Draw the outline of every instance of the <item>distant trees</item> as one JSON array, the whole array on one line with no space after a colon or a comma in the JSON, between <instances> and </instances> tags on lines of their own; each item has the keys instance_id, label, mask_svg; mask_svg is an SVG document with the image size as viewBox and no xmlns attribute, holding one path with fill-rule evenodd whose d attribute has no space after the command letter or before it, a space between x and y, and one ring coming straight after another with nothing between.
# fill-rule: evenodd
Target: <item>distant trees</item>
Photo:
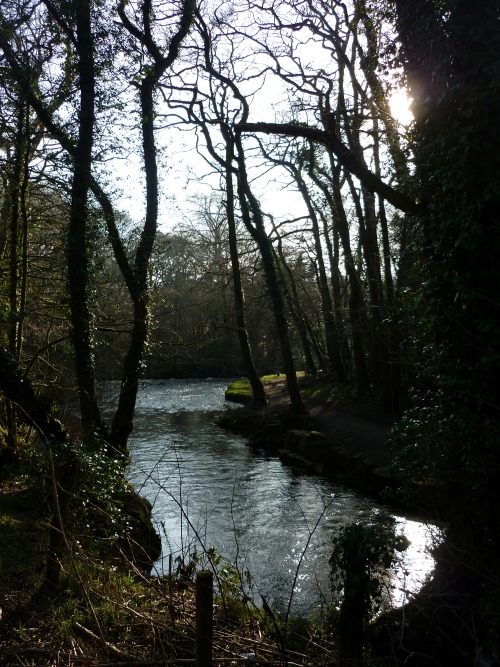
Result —
<instances>
[{"instance_id":1,"label":"distant trees","mask_svg":"<svg viewBox=\"0 0 500 667\"><path fill-rule=\"evenodd\" d=\"M4 107L2 145L6 156L2 192L2 245L11 249L9 276L10 345L22 368L27 364L19 355L27 314L23 305L29 296L19 268L27 275L29 238L26 201L35 177L50 184L68 208L65 246L71 335L83 430L97 430L112 446L124 451L131 428L138 380L145 359L150 313L156 317L155 349L202 351L210 356L208 341L224 338L232 369L236 355L244 359L258 405L265 402L256 368L280 367L286 373L293 410L304 411L294 371L299 367L331 373L335 382L353 386L360 396L373 387L387 410L397 411L408 362L399 309L412 262L405 219L415 206L405 189L410 170L404 152L404 142L388 110L389 85L376 74L388 19L361 2L353 6L298 3L251 7L246 2L211 8L189 2L169 16L151 0L115 7L81 2L65 9L47 0L8 0L0 16L3 88L9 104ZM198 137L198 149L217 176L224 208L217 212L220 245L207 244L215 254L208 263L197 251L196 258L210 272L224 258L217 271L221 282L189 275L178 290L183 269L175 275L176 286L156 283L170 254L155 254L160 184L157 155L160 117L162 126L177 125ZM123 235L104 161L125 151L125 139L115 130L121 123L143 157L146 196L144 224L128 237ZM282 182L302 200L298 214L288 219L259 201L264 175ZM103 423L95 387L97 367L108 374L112 358L113 376L121 375L122 386L118 407L110 427ZM279 122L251 123L254 107L271 81L280 100ZM179 331L186 323L186 303L198 303L205 289L217 294L203 314L212 324ZM165 244L191 253L197 232L183 230ZM256 336L251 305L257 298L270 311ZM115 289L122 295L122 314L108 296ZM118 342L104 364L99 361L112 340ZM204 361L194 354L192 368L203 368ZM250 277L245 257L251 258L256 273ZM112 272L113 282L103 280L103 270ZM41 168L34 170L35 149ZM149 300L152 288L159 303ZM138 109L137 124L129 122ZM282 360L275 357L278 342ZM188 283L193 292L186 300Z\"/></svg>"},{"instance_id":2,"label":"distant trees","mask_svg":"<svg viewBox=\"0 0 500 667\"><path fill-rule=\"evenodd\" d=\"M188 219L166 235L160 233L152 263L152 330L150 350L146 360L148 371L155 375L239 375L246 372L239 333L238 308L234 295L235 274L230 253L230 228L227 221L226 202L223 197L202 197L191 203ZM272 309L258 252L238 216L235 220L238 243L238 271L236 276L243 294L244 329L248 345L258 361L258 370L262 373L276 372L282 366L274 327L262 325L262 317L272 318Z\"/></svg>"}]
</instances>

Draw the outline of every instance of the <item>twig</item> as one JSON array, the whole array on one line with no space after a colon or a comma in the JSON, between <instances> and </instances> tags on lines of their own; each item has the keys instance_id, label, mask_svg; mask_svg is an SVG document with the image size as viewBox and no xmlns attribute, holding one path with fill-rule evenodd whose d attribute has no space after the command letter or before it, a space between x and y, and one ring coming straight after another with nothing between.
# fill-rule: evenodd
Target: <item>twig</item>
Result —
<instances>
[{"instance_id":1,"label":"twig","mask_svg":"<svg viewBox=\"0 0 500 667\"><path fill-rule=\"evenodd\" d=\"M287 627L296 584L298 577L301 565L313 536L317 529L327 510L333 502L332 498L328 503L324 504L323 509L312 530L310 529L304 512L299 503L299 507L306 522L306 525L309 531L309 536L303 549L296 567L289 600L285 617L285 636Z\"/></svg>"},{"instance_id":2,"label":"twig","mask_svg":"<svg viewBox=\"0 0 500 667\"><path fill-rule=\"evenodd\" d=\"M130 664L131 662L135 662L136 658L125 652L121 650L117 647L111 644L101 637L97 635L89 629L77 622L74 623L75 628L79 630L83 634L89 637L98 642L108 650L112 653L118 656L127 661L126 664ZM150 664L159 664L157 662ZM160 663L164 661L160 661Z\"/></svg>"},{"instance_id":3,"label":"twig","mask_svg":"<svg viewBox=\"0 0 500 667\"><path fill-rule=\"evenodd\" d=\"M73 551L70 546L66 533L60 506L59 502L58 487L54 462L51 448L49 447L48 451L51 470L54 498L55 509L60 528L61 534L68 553L68 556L73 567L85 598L89 607L93 619L99 631L101 641L105 643L104 635L96 613L85 585L83 581L74 557Z\"/></svg>"}]
</instances>

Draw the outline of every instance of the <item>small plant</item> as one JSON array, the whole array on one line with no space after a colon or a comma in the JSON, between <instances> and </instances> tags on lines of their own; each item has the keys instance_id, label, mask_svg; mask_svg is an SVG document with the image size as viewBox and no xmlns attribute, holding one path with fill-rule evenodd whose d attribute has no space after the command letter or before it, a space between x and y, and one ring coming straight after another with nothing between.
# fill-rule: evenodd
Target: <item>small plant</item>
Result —
<instances>
[{"instance_id":1,"label":"small plant","mask_svg":"<svg viewBox=\"0 0 500 667\"><path fill-rule=\"evenodd\" d=\"M52 462L58 483L63 484L65 479L70 477L74 480L73 491L75 498L73 502L73 516L80 528L99 528L98 514L106 517L106 522L113 524L119 523L122 512L122 508L116 497L124 488L123 465L120 461L110 459L103 450L91 441L83 440L73 442L53 443L49 445L34 446L28 472L29 477L35 480L39 478L47 489L47 496L52 495Z\"/></svg>"},{"instance_id":2,"label":"small plant","mask_svg":"<svg viewBox=\"0 0 500 667\"><path fill-rule=\"evenodd\" d=\"M248 615L248 604L252 599L252 581L250 572L241 570L219 554L215 548L211 547L198 554L195 548L188 556L180 555L175 560L177 564L175 575L181 587L195 580L197 571L209 569L214 572L216 589L215 594L227 619L240 621Z\"/></svg>"},{"instance_id":3,"label":"small plant","mask_svg":"<svg viewBox=\"0 0 500 667\"><path fill-rule=\"evenodd\" d=\"M355 665L362 664L365 628L369 620L380 608L382 601L382 577L396 560L396 554L405 550L409 544L407 537L395 534L395 520L387 515L373 512L373 522L366 525L355 523L343 527L333 541L333 551L330 559L332 584L335 591L342 596L338 621L338 636L341 658Z\"/></svg>"}]
</instances>

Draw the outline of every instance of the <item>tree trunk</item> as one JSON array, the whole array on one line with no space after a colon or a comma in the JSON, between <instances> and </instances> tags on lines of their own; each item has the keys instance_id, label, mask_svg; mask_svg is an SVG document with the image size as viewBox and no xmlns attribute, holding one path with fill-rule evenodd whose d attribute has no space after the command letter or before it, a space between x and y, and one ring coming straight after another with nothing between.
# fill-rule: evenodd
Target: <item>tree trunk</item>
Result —
<instances>
[{"instance_id":1,"label":"tree trunk","mask_svg":"<svg viewBox=\"0 0 500 667\"><path fill-rule=\"evenodd\" d=\"M158 175L154 129L154 105L153 94L157 79L153 76L143 78L140 88L141 114L141 124L143 143L143 156L146 181L146 218L140 241L136 252L133 290L131 294L133 305L134 320L129 348L125 359L118 406L113 419L111 431L111 444L119 454L126 454L128 438L132 430L141 366L147 340L149 325L148 307L149 303L148 269L156 235L158 214Z\"/></svg>"},{"instance_id":2,"label":"tree trunk","mask_svg":"<svg viewBox=\"0 0 500 667\"><path fill-rule=\"evenodd\" d=\"M323 226L323 236L327 249L330 268L330 280L332 288L332 301L336 332L342 362L347 375L351 370L351 356L345 330L342 313L341 298L341 275L339 267L340 256L339 249L339 237L338 226L334 224L336 218L331 191L332 186L330 177L321 171L322 179L317 172L317 166L315 161L311 161L309 169L309 176L322 192L328 204L328 209L331 215L331 226L329 225L328 218L324 211L319 211Z\"/></svg>"},{"instance_id":3,"label":"tree trunk","mask_svg":"<svg viewBox=\"0 0 500 667\"><path fill-rule=\"evenodd\" d=\"M286 316L285 303L276 263L275 253L270 240L266 232L261 210L259 205L252 193L247 178L241 139L237 136L236 141L238 152L237 156L238 164L238 193L243 220L245 225L259 247L270 298L272 303L276 326L278 334L290 401L290 410L297 414L305 414L306 412L300 393L291 346L289 334L289 328ZM253 217L254 225L252 225L251 216Z\"/></svg>"},{"instance_id":4,"label":"tree trunk","mask_svg":"<svg viewBox=\"0 0 500 667\"><path fill-rule=\"evenodd\" d=\"M363 325L362 312L364 308L364 300L360 278L357 271L351 247L349 230L349 226L342 199L339 168L332 164L332 188L333 196L331 204L335 223L337 227L344 254L344 260L349 283L349 314L351 330L353 356L357 391L358 395L363 395L370 387L370 382L365 360L363 341Z\"/></svg>"},{"instance_id":5,"label":"tree trunk","mask_svg":"<svg viewBox=\"0 0 500 667\"><path fill-rule=\"evenodd\" d=\"M250 345L246 323L243 287L242 286L237 243L234 203L234 191L232 178L233 146L231 137L226 137L226 209L229 239L229 246L232 271L236 326L244 365L252 390L253 404L257 407L262 407L268 404L262 382L256 370Z\"/></svg>"},{"instance_id":6,"label":"tree trunk","mask_svg":"<svg viewBox=\"0 0 500 667\"><path fill-rule=\"evenodd\" d=\"M312 347L308 337L308 329L306 323L306 317L300 302L295 277L287 262L283 251L281 238L278 239L278 254L282 265L288 278L289 289L285 287L286 290L285 295L300 338L304 355L307 371L310 375L315 376L317 371L312 352Z\"/></svg>"},{"instance_id":7,"label":"tree trunk","mask_svg":"<svg viewBox=\"0 0 500 667\"><path fill-rule=\"evenodd\" d=\"M111 226L111 237L119 265L123 266L124 274L133 304L134 320L129 348L124 363L119 401L112 423L110 439L110 454L127 455L127 446L128 438L133 428L133 420L142 365L149 332L149 296L148 271L157 231L158 217L158 171L156 157L154 91L161 77L177 58L181 43L189 31L193 19L195 4L190 0L183 0L181 14L178 29L170 39L168 53L164 56L154 41L151 32L151 20L152 4L150 0L144 0L141 4L144 32L142 33L128 18L125 11L126 2L120 2L118 12L127 30L146 47L154 64L147 67L147 74L143 77L139 86L140 100L143 157L146 182L146 218L135 257L134 266L132 271L125 256L108 202L102 201L109 213L108 221Z\"/></svg>"},{"instance_id":8,"label":"tree trunk","mask_svg":"<svg viewBox=\"0 0 500 667\"><path fill-rule=\"evenodd\" d=\"M340 352L340 338L337 331L333 310L333 305L329 287L327 274L324 261L319 222L306 185L297 170L293 168L293 174L299 190L307 207L312 226L315 249L316 262L318 271L318 280L324 326L326 346L330 367L334 374L337 381L343 385L347 384L348 380Z\"/></svg>"},{"instance_id":9,"label":"tree trunk","mask_svg":"<svg viewBox=\"0 0 500 667\"><path fill-rule=\"evenodd\" d=\"M20 209L22 192L23 168L25 162L27 149L27 141L25 119L28 112L26 105L21 99L17 101L17 122L15 142L12 159L7 161L7 189L5 193L6 209L9 219L7 240L9 249L9 281L8 286L9 304L8 347L11 354L18 359L21 312L19 308L20 252L20 238L22 238ZM8 452L7 457L12 461L15 455L17 444L17 412L15 404L8 401L6 407L7 443ZM12 168L8 163L12 162Z\"/></svg>"},{"instance_id":10,"label":"tree trunk","mask_svg":"<svg viewBox=\"0 0 500 667\"><path fill-rule=\"evenodd\" d=\"M71 194L70 217L66 249L68 272L68 286L71 316L72 333L82 426L84 433L102 427L100 410L96 399L95 374L93 355L93 332L91 308L89 301L89 268L87 224L88 216L88 194L91 177L92 151L94 126L95 81L94 70L94 48L91 24L90 4L85 0L78 0L75 6L76 20L76 46L78 57L78 63L80 94L80 106L78 124L78 138L75 150Z\"/></svg>"}]
</instances>

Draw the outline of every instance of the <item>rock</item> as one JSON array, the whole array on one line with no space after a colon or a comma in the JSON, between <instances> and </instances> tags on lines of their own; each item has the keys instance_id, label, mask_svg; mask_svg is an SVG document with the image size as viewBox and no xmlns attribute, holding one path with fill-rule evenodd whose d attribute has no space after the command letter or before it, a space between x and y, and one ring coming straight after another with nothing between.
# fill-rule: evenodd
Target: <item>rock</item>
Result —
<instances>
[{"instance_id":1,"label":"rock","mask_svg":"<svg viewBox=\"0 0 500 667\"><path fill-rule=\"evenodd\" d=\"M303 457L289 449L279 449L278 452L280 459L285 463L292 466L299 468L308 472L317 472L313 463L309 460Z\"/></svg>"},{"instance_id":2,"label":"rock","mask_svg":"<svg viewBox=\"0 0 500 667\"><path fill-rule=\"evenodd\" d=\"M161 540L152 523L152 504L128 486L120 495L119 501L122 505L123 512L128 528L125 534L120 537L120 547L133 564L143 571L150 572L153 564L161 555Z\"/></svg>"},{"instance_id":3,"label":"rock","mask_svg":"<svg viewBox=\"0 0 500 667\"><path fill-rule=\"evenodd\" d=\"M270 422L265 424L261 427L253 434L249 438L251 444L260 446L266 449L276 447L280 444L281 438L281 429L279 423Z\"/></svg>"}]
</instances>

